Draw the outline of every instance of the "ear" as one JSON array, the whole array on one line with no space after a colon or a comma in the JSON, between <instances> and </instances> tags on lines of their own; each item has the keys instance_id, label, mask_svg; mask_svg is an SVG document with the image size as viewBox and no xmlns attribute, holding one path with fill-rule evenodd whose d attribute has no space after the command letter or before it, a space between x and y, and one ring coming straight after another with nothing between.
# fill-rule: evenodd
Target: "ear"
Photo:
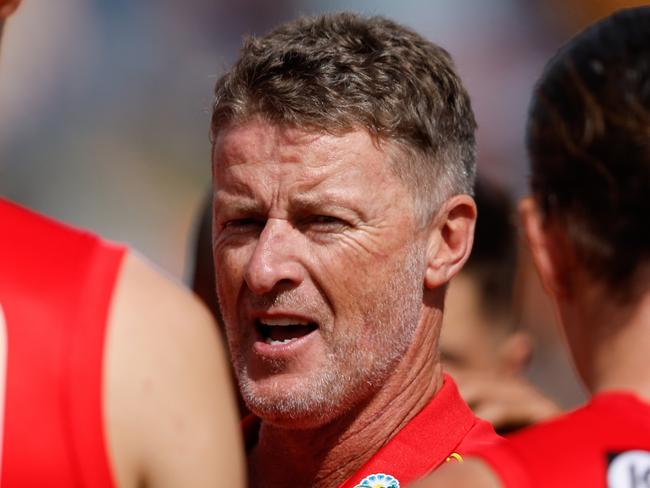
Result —
<instances>
[{"instance_id":1,"label":"ear","mask_svg":"<svg viewBox=\"0 0 650 488\"><path fill-rule=\"evenodd\" d=\"M477 211L475 201L468 195L455 195L449 199L442 205L433 222L429 237L427 251L427 269L425 275L425 286L430 289L436 288L446 284L462 267L468 258L472 248Z\"/></svg>"},{"instance_id":2,"label":"ear","mask_svg":"<svg viewBox=\"0 0 650 488\"><path fill-rule=\"evenodd\" d=\"M6 19L10 15L16 10L21 0L0 0L0 20Z\"/></svg>"},{"instance_id":3,"label":"ear","mask_svg":"<svg viewBox=\"0 0 650 488\"><path fill-rule=\"evenodd\" d=\"M533 349L531 336L526 332L522 331L517 331L507 336L499 347L499 351L500 361L503 373L510 376L515 376L522 375L532 356Z\"/></svg>"},{"instance_id":4,"label":"ear","mask_svg":"<svg viewBox=\"0 0 650 488\"><path fill-rule=\"evenodd\" d=\"M519 203L519 211L533 261L541 281L547 293L553 298L557 299L568 298L571 294L573 287L571 278L575 269L572 247L569 243L565 234L556 224L546 222L535 200L531 197L526 197Z\"/></svg>"}]
</instances>

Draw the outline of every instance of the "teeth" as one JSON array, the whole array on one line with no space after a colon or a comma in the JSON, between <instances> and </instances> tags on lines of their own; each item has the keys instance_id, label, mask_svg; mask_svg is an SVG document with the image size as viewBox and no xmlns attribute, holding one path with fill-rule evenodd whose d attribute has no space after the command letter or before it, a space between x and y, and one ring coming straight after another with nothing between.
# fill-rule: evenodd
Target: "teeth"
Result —
<instances>
[{"instance_id":1,"label":"teeth","mask_svg":"<svg viewBox=\"0 0 650 488\"><path fill-rule=\"evenodd\" d=\"M270 338L266 338L265 340L266 344L273 345L287 344L297 339L291 338L283 340L274 340Z\"/></svg>"},{"instance_id":2,"label":"teeth","mask_svg":"<svg viewBox=\"0 0 650 488\"><path fill-rule=\"evenodd\" d=\"M260 323L264 325L271 326L279 326L300 325L309 325L309 321L303 321L293 318L266 318L264 319L260 319Z\"/></svg>"}]
</instances>

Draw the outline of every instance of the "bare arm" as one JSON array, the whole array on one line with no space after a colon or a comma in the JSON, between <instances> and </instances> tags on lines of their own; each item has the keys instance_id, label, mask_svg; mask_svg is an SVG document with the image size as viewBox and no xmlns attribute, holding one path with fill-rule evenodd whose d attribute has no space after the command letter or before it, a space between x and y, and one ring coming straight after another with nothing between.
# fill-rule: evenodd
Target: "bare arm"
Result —
<instances>
[{"instance_id":1,"label":"bare arm","mask_svg":"<svg viewBox=\"0 0 650 488\"><path fill-rule=\"evenodd\" d=\"M125 259L113 302L105 361L107 429L111 456L116 480L121 488L144 486L154 488L244 486L243 451L232 388L224 353L215 325L209 313L190 293L155 271L139 257L130 254Z\"/></svg>"}]
</instances>

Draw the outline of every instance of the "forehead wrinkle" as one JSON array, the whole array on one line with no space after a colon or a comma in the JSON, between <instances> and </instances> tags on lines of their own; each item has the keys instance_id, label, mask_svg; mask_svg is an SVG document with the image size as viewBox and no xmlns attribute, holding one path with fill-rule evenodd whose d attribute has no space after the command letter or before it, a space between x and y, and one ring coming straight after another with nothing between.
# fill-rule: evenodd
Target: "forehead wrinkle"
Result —
<instances>
[{"instance_id":1,"label":"forehead wrinkle","mask_svg":"<svg viewBox=\"0 0 650 488\"><path fill-rule=\"evenodd\" d=\"M254 126L243 125L245 126L234 127L226 129L220 132L214 144L213 155L213 161L214 165L224 169L245 164L269 162L273 159L274 148L277 146L277 131L273 131L271 134Z\"/></svg>"},{"instance_id":2,"label":"forehead wrinkle","mask_svg":"<svg viewBox=\"0 0 650 488\"><path fill-rule=\"evenodd\" d=\"M299 128L259 126L252 123L222 132L215 151L217 161L225 160L225 164L220 164L215 172L215 188L226 186L228 192L247 196L254 200L262 200L259 205L269 210L281 211L286 203L292 208L313 209L324 204L345 207L355 206L359 197L368 198L363 193L365 185L358 185L359 179L366 179L365 170L369 164L375 167L374 171L394 176L386 153L374 144L367 133L352 132L339 136L328 134L306 132ZM366 153L369 146L362 138L367 138L371 141L370 149L375 155ZM387 183L381 180L381 186ZM374 161L367 161L370 156Z\"/></svg>"},{"instance_id":3,"label":"forehead wrinkle","mask_svg":"<svg viewBox=\"0 0 650 488\"><path fill-rule=\"evenodd\" d=\"M318 147L324 145L318 141L327 135L324 133L307 131L302 128L290 126L271 125L258 118L253 118L245 123L220 131L214 144L213 155L213 163L220 163L226 162L228 166L249 163L264 163L268 162L283 163L300 163L304 162L300 154L306 147ZM249 151L253 146L256 151ZM232 142L233 137L236 142Z\"/></svg>"},{"instance_id":4,"label":"forehead wrinkle","mask_svg":"<svg viewBox=\"0 0 650 488\"><path fill-rule=\"evenodd\" d=\"M316 145L320 145L327 134L320 132L305 131L305 129L297 127L290 127L274 126L274 142L276 147L303 147Z\"/></svg>"},{"instance_id":5,"label":"forehead wrinkle","mask_svg":"<svg viewBox=\"0 0 650 488\"><path fill-rule=\"evenodd\" d=\"M316 189L320 185L316 185L312 190L297 192L290 197L291 208L306 210L311 210L331 205L345 207L353 206L355 198L351 198L350 193L341 188L337 187L328 188L321 190Z\"/></svg>"},{"instance_id":6,"label":"forehead wrinkle","mask_svg":"<svg viewBox=\"0 0 650 488\"><path fill-rule=\"evenodd\" d=\"M250 185L245 180L237 178L234 174L230 178L226 177L227 180L220 185L217 184L217 179L215 174L214 189L215 199L224 198L226 195L231 196L242 196L254 200L255 196L254 192Z\"/></svg>"}]
</instances>

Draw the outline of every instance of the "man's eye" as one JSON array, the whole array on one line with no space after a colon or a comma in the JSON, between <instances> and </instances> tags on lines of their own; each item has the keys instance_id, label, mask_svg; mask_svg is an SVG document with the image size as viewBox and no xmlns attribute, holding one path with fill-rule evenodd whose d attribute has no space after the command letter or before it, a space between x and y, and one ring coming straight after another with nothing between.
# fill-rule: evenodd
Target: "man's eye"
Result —
<instances>
[{"instance_id":1,"label":"man's eye","mask_svg":"<svg viewBox=\"0 0 650 488\"><path fill-rule=\"evenodd\" d=\"M318 215L311 218L311 223L320 224L342 224L341 220L335 217L329 216Z\"/></svg>"},{"instance_id":2,"label":"man's eye","mask_svg":"<svg viewBox=\"0 0 650 488\"><path fill-rule=\"evenodd\" d=\"M346 223L342 220L336 217L324 215L315 215L302 219L301 226L308 230L323 231L337 231L346 227Z\"/></svg>"}]
</instances>

